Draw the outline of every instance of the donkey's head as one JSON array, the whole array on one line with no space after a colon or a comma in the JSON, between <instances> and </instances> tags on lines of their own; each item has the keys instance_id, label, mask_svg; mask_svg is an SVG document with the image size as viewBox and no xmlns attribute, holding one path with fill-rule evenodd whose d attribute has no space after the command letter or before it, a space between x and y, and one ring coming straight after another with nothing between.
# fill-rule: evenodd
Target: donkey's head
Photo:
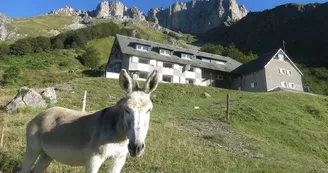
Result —
<instances>
[{"instance_id":1,"label":"donkey's head","mask_svg":"<svg viewBox=\"0 0 328 173\"><path fill-rule=\"evenodd\" d=\"M158 84L158 77L156 69L148 78L143 88L139 88L137 82L132 79L127 72L123 69L120 73L119 80L121 88L127 92L127 94L122 105L124 113L124 121L126 125L127 135L129 139L128 149L132 157L137 157L141 156L144 152L145 148L145 140L148 130L150 117L150 113L153 107L152 103L150 99L150 95L156 88Z\"/></svg>"}]
</instances>

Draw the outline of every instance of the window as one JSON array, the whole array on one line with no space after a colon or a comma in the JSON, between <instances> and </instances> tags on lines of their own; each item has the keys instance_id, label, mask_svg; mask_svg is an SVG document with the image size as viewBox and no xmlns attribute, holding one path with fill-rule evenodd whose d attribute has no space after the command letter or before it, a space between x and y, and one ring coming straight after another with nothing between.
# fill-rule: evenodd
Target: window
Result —
<instances>
[{"instance_id":1,"label":"window","mask_svg":"<svg viewBox=\"0 0 328 173\"><path fill-rule=\"evenodd\" d=\"M192 59L192 55L188 54L186 54L182 53L181 56L182 59L191 60Z\"/></svg>"},{"instance_id":2,"label":"window","mask_svg":"<svg viewBox=\"0 0 328 173\"><path fill-rule=\"evenodd\" d=\"M287 70L287 74L290 76L292 76L292 71L291 70Z\"/></svg>"},{"instance_id":3,"label":"window","mask_svg":"<svg viewBox=\"0 0 328 173\"><path fill-rule=\"evenodd\" d=\"M212 61L210 59L206 58L202 58L203 63L204 62L206 62L210 63Z\"/></svg>"},{"instance_id":4,"label":"window","mask_svg":"<svg viewBox=\"0 0 328 173\"><path fill-rule=\"evenodd\" d=\"M295 89L295 84L293 83L289 83L289 88Z\"/></svg>"},{"instance_id":5,"label":"window","mask_svg":"<svg viewBox=\"0 0 328 173\"><path fill-rule=\"evenodd\" d=\"M191 68L187 71L194 72L195 70L195 68L193 67L189 67Z\"/></svg>"},{"instance_id":6,"label":"window","mask_svg":"<svg viewBox=\"0 0 328 173\"><path fill-rule=\"evenodd\" d=\"M148 51L149 50L149 46L137 44L136 47L137 50L142 51Z\"/></svg>"},{"instance_id":7,"label":"window","mask_svg":"<svg viewBox=\"0 0 328 173\"><path fill-rule=\"evenodd\" d=\"M215 77L215 79L220 80L224 80L224 76L222 75L220 75L216 74Z\"/></svg>"},{"instance_id":8,"label":"window","mask_svg":"<svg viewBox=\"0 0 328 173\"><path fill-rule=\"evenodd\" d=\"M186 79L185 82L187 84L194 84L194 80L192 79Z\"/></svg>"},{"instance_id":9,"label":"window","mask_svg":"<svg viewBox=\"0 0 328 173\"><path fill-rule=\"evenodd\" d=\"M164 82L172 82L172 76L167 75L163 75L162 80Z\"/></svg>"},{"instance_id":10,"label":"window","mask_svg":"<svg viewBox=\"0 0 328 173\"><path fill-rule=\"evenodd\" d=\"M224 61L218 60L214 60L217 64L224 65L227 63Z\"/></svg>"},{"instance_id":11,"label":"window","mask_svg":"<svg viewBox=\"0 0 328 173\"><path fill-rule=\"evenodd\" d=\"M255 83L251 83L251 88L256 88L257 86L257 82L253 82Z\"/></svg>"},{"instance_id":12,"label":"window","mask_svg":"<svg viewBox=\"0 0 328 173\"><path fill-rule=\"evenodd\" d=\"M163 55L167 56L171 56L171 51L163 49L160 49L160 54Z\"/></svg>"},{"instance_id":13,"label":"window","mask_svg":"<svg viewBox=\"0 0 328 173\"><path fill-rule=\"evenodd\" d=\"M149 59L139 58L139 63L145 64L149 64Z\"/></svg>"},{"instance_id":14,"label":"window","mask_svg":"<svg viewBox=\"0 0 328 173\"><path fill-rule=\"evenodd\" d=\"M283 87L287 88L288 86L287 82L281 82L282 87Z\"/></svg>"},{"instance_id":15,"label":"window","mask_svg":"<svg viewBox=\"0 0 328 173\"><path fill-rule=\"evenodd\" d=\"M282 54L278 54L278 60L283 61L284 61L284 55Z\"/></svg>"},{"instance_id":16,"label":"window","mask_svg":"<svg viewBox=\"0 0 328 173\"><path fill-rule=\"evenodd\" d=\"M147 79L148 75L148 72L139 72L139 78L143 79Z\"/></svg>"},{"instance_id":17,"label":"window","mask_svg":"<svg viewBox=\"0 0 328 173\"><path fill-rule=\"evenodd\" d=\"M163 62L163 67L168 68L173 68L173 64L169 63Z\"/></svg>"},{"instance_id":18,"label":"window","mask_svg":"<svg viewBox=\"0 0 328 173\"><path fill-rule=\"evenodd\" d=\"M284 69L279 69L279 71L281 74L286 75L286 70Z\"/></svg>"},{"instance_id":19,"label":"window","mask_svg":"<svg viewBox=\"0 0 328 173\"><path fill-rule=\"evenodd\" d=\"M111 65L112 69L112 73L113 72L119 73L121 70L121 64L119 63L115 64L113 64Z\"/></svg>"}]
</instances>

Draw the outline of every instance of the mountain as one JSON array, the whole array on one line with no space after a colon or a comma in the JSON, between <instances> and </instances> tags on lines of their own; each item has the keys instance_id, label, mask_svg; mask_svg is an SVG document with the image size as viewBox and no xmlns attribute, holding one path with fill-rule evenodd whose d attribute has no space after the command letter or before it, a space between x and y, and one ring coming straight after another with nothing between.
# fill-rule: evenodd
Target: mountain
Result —
<instances>
[{"instance_id":1,"label":"mountain","mask_svg":"<svg viewBox=\"0 0 328 173\"><path fill-rule=\"evenodd\" d=\"M328 3L314 3L312 4L303 5L297 4L285 4L272 9L259 12L252 12L239 21L229 26L221 26L211 30L204 35L203 43L210 41L214 43L224 44L234 43L239 48L246 52L251 51L261 54L267 52L269 52L279 47L282 47L282 41L286 42L286 52L292 57L295 62L305 64L308 66L324 67L328 67L328 51L327 47L328 43L328 21Z\"/></svg>"},{"instance_id":2,"label":"mountain","mask_svg":"<svg viewBox=\"0 0 328 173\"><path fill-rule=\"evenodd\" d=\"M78 16L84 19L91 18L102 18L123 20L127 20L131 19L137 21L146 21L146 17L139 9L135 7L129 8L119 1L101 1L103 2L99 3L95 10L90 11L88 10L75 10L71 7L67 6L63 8L49 12L47 15L51 15L51 14L63 16Z\"/></svg>"},{"instance_id":3,"label":"mountain","mask_svg":"<svg viewBox=\"0 0 328 173\"><path fill-rule=\"evenodd\" d=\"M248 12L244 6L239 6L235 0L193 0L189 2L177 2L168 8L154 8L149 10L148 15L148 20L159 24L162 26L170 29L187 33L192 33L196 34L203 33L207 31L216 27L220 26L226 22L231 21L236 21L246 16Z\"/></svg>"}]
</instances>

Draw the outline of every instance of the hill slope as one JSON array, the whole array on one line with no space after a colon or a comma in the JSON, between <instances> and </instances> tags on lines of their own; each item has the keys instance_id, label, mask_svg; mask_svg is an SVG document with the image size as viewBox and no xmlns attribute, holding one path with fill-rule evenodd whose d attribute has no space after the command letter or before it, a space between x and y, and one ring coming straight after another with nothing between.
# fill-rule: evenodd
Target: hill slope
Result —
<instances>
[{"instance_id":1,"label":"hill slope","mask_svg":"<svg viewBox=\"0 0 328 173\"><path fill-rule=\"evenodd\" d=\"M287 4L279 6L273 9L260 12L252 12L242 19L231 26L225 26L214 29L206 34L205 40L223 43L235 43L237 47L247 52L250 50L259 54L269 52L279 47L282 47L283 39L286 43L287 52L296 62L305 64L309 66L313 66L328 67L328 52L324 45L327 45L328 35L326 31L328 27L327 19L328 17L328 3L323 4L310 4L306 5L292 4Z\"/></svg>"},{"instance_id":2,"label":"hill slope","mask_svg":"<svg viewBox=\"0 0 328 173\"><path fill-rule=\"evenodd\" d=\"M302 95L291 93L250 93L226 90L208 87L201 87L189 85L165 84L160 84L157 91L152 96L154 107L152 114L149 135L147 139L147 150L143 157L136 159L128 157L124 172L241 172L328 172L328 145L327 141L328 131L328 97ZM96 110L113 104L124 95L118 85L118 80L101 78L76 78L68 83L75 89L71 92L58 92L59 106L80 110L84 90L88 91L87 111ZM36 115L42 109L30 109L26 108L13 115L1 112L1 127L6 127L4 142L4 147L0 148L0 170L8 173L17 171L21 164L25 145L25 128L28 121ZM52 163L48 169L49 172L83 172L83 168L73 168L56 163ZM226 93L231 93L231 123L227 125L225 118L225 99ZM15 94L16 90L7 88L0 91L5 97L0 98L0 105L7 103ZM213 97L207 98L203 96L205 91ZM108 99L109 95L118 98L113 100ZM193 109L196 105L201 109ZM105 172L105 166L101 172Z\"/></svg>"}]
</instances>

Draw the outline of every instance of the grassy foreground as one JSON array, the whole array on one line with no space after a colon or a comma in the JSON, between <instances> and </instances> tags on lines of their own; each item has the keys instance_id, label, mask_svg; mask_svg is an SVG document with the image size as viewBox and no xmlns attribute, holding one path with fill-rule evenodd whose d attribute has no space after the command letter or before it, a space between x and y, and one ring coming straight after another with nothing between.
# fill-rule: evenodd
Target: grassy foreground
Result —
<instances>
[{"instance_id":1,"label":"grassy foreground","mask_svg":"<svg viewBox=\"0 0 328 173\"><path fill-rule=\"evenodd\" d=\"M250 93L189 85L161 84L153 94L152 99L154 104L145 155L137 159L129 157L122 172L241 172L324 172L328 172L328 97L303 95L291 93ZM78 110L81 108L84 89L88 91L87 110L90 111L113 105L123 94L118 85L118 80L99 78L92 78L87 77L73 79L68 83L75 88L70 92L56 92L60 103L52 106L62 106ZM25 143L25 129L27 122L44 109L34 109L26 108L14 114L8 114L0 111L0 129L5 128L3 145L0 149L0 170L7 173L15 172L20 168L24 153ZM53 162L46 172L83 172L83 168L66 166ZM4 105L17 94L15 88L0 88L0 105ZM231 96L231 124L226 123L225 116L225 97L228 92ZM109 100L108 95L115 96L117 100ZM206 99L204 92L210 93L211 97ZM106 172L106 166L102 166L101 172ZM200 109L193 109L196 105ZM41 90L40 86L34 89ZM56 87L62 84L55 84Z\"/></svg>"}]
</instances>

